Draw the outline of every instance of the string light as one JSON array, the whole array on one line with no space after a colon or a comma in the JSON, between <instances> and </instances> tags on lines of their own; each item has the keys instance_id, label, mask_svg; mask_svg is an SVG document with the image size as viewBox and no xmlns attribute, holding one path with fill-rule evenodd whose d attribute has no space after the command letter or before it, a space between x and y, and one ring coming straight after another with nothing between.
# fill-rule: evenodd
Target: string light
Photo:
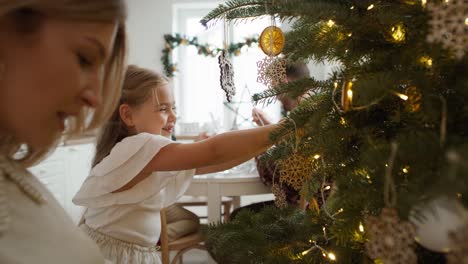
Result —
<instances>
[{"instance_id":1,"label":"string light","mask_svg":"<svg viewBox=\"0 0 468 264\"><path fill-rule=\"evenodd\" d=\"M348 33L347 36L350 37L352 36L352 33Z\"/></svg>"},{"instance_id":2,"label":"string light","mask_svg":"<svg viewBox=\"0 0 468 264\"><path fill-rule=\"evenodd\" d=\"M423 7L425 7L427 3L427 0L421 0L421 3Z\"/></svg>"},{"instance_id":3,"label":"string light","mask_svg":"<svg viewBox=\"0 0 468 264\"><path fill-rule=\"evenodd\" d=\"M322 156L318 155L320 154L316 154L312 157L317 160L318 159Z\"/></svg>"},{"instance_id":4,"label":"string light","mask_svg":"<svg viewBox=\"0 0 468 264\"><path fill-rule=\"evenodd\" d=\"M335 22L334 21L330 19L330 20L327 21L327 25L330 27L334 26L335 24Z\"/></svg>"},{"instance_id":5,"label":"string light","mask_svg":"<svg viewBox=\"0 0 468 264\"><path fill-rule=\"evenodd\" d=\"M396 42L400 42L405 40L405 29L403 25L401 24L396 24L391 28L392 34L391 32L392 37L395 41Z\"/></svg>"},{"instance_id":6,"label":"string light","mask_svg":"<svg viewBox=\"0 0 468 264\"><path fill-rule=\"evenodd\" d=\"M346 125L346 121L344 117L340 117L340 124L342 125Z\"/></svg>"},{"instance_id":7,"label":"string light","mask_svg":"<svg viewBox=\"0 0 468 264\"><path fill-rule=\"evenodd\" d=\"M408 100L408 96L404 94L396 92L393 92L394 94L400 98L405 101Z\"/></svg>"},{"instance_id":8,"label":"string light","mask_svg":"<svg viewBox=\"0 0 468 264\"><path fill-rule=\"evenodd\" d=\"M368 6L367 9L368 10L370 10L374 8L374 4L372 4Z\"/></svg>"},{"instance_id":9,"label":"string light","mask_svg":"<svg viewBox=\"0 0 468 264\"><path fill-rule=\"evenodd\" d=\"M466 18L465 19L465 25L468 25L468 17Z\"/></svg>"},{"instance_id":10,"label":"string light","mask_svg":"<svg viewBox=\"0 0 468 264\"><path fill-rule=\"evenodd\" d=\"M336 259L336 257L334 253L330 252L329 254L328 252L328 258L333 261L337 260Z\"/></svg>"},{"instance_id":11,"label":"string light","mask_svg":"<svg viewBox=\"0 0 468 264\"><path fill-rule=\"evenodd\" d=\"M311 248L310 248L302 252L301 255L304 256L310 252L314 247L313 247Z\"/></svg>"},{"instance_id":12,"label":"string light","mask_svg":"<svg viewBox=\"0 0 468 264\"><path fill-rule=\"evenodd\" d=\"M356 7L353 6L351 6L350 9L352 10Z\"/></svg>"},{"instance_id":13,"label":"string light","mask_svg":"<svg viewBox=\"0 0 468 264\"><path fill-rule=\"evenodd\" d=\"M350 102L351 100L352 102L353 93L354 92L350 89L347 90L347 94Z\"/></svg>"},{"instance_id":14,"label":"string light","mask_svg":"<svg viewBox=\"0 0 468 264\"><path fill-rule=\"evenodd\" d=\"M359 230L361 233L364 232L364 227L362 223L360 223L359 226Z\"/></svg>"},{"instance_id":15,"label":"string light","mask_svg":"<svg viewBox=\"0 0 468 264\"><path fill-rule=\"evenodd\" d=\"M406 166L402 169L403 173L407 174L409 171L409 166Z\"/></svg>"},{"instance_id":16,"label":"string light","mask_svg":"<svg viewBox=\"0 0 468 264\"><path fill-rule=\"evenodd\" d=\"M432 66L433 62L431 58L427 56L422 56L419 61L421 63L427 67L430 68Z\"/></svg>"},{"instance_id":17,"label":"string light","mask_svg":"<svg viewBox=\"0 0 468 264\"><path fill-rule=\"evenodd\" d=\"M332 189L331 188L331 186L327 186L323 189L328 190Z\"/></svg>"}]
</instances>

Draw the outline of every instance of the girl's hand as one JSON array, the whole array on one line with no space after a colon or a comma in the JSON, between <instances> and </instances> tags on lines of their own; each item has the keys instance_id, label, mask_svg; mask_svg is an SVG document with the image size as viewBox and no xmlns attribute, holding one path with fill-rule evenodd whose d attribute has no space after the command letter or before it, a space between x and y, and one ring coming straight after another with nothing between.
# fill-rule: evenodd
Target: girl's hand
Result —
<instances>
[{"instance_id":1,"label":"girl's hand","mask_svg":"<svg viewBox=\"0 0 468 264\"><path fill-rule=\"evenodd\" d=\"M202 131L194 141L195 142L196 142L206 139L210 138L211 136L215 136L213 135L209 135L208 132L204 131L203 133Z\"/></svg>"},{"instance_id":2,"label":"girl's hand","mask_svg":"<svg viewBox=\"0 0 468 264\"><path fill-rule=\"evenodd\" d=\"M254 122L259 126L269 125L273 123L271 119L266 113L259 109L255 108L253 108L252 111L252 117Z\"/></svg>"}]
</instances>

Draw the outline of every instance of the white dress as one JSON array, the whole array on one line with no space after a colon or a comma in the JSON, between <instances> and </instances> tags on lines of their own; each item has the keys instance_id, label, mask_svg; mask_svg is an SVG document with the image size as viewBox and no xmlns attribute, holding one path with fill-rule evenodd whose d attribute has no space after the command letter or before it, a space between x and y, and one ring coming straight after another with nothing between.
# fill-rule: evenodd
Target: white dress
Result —
<instances>
[{"instance_id":1,"label":"white dress","mask_svg":"<svg viewBox=\"0 0 468 264\"><path fill-rule=\"evenodd\" d=\"M84 217L85 224L80 227L96 241L105 257L115 263L142 264L161 263L156 248L156 244L159 239L161 230L160 215L160 210L174 203L187 189L196 170L155 172L128 190L115 193L111 193L122 187L135 177L163 147L174 142L164 137L147 133L141 133L135 136L127 137L115 145L110 154L94 167L73 200L75 204L87 207Z\"/></svg>"},{"instance_id":2,"label":"white dress","mask_svg":"<svg viewBox=\"0 0 468 264\"><path fill-rule=\"evenodd\" d=\"M10 165L14 162L6 162L6 158L0 156L0 263L5 264L61 264L65 263L70 264L103 264L105 261L96 244L77 227L49 191L33 176L23 168L18 165Z\"/></svg>"}]
</instances>

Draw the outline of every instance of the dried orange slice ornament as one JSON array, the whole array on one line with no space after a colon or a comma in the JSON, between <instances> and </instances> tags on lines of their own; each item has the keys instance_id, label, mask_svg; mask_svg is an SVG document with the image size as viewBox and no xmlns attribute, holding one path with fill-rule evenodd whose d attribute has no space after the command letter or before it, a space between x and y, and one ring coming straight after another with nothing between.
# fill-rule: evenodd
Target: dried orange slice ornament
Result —
<instances>
[{"instance_id":1,"label":"dried orange slice ornament","mask_svg":"<svg viewBox=\"0 0 468 264\"><path fill-rule=\"evenodd\" d=\"M281 53L284 47L285 43L285 38L283 33L281 29L275 26L270 26L266 28L265 28L261 34L260 37L259 41L261 50L267 55L271 56L275 56Z\"/></svg>"}]
</instances>

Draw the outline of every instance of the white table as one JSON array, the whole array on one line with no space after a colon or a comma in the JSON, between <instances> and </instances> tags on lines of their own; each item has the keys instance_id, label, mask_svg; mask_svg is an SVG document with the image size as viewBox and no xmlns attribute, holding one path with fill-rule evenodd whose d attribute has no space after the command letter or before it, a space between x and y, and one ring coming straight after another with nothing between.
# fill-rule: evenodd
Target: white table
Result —
<instances>
[{"instance_id":1,"label":"white table","mask_svg":"<svg viewBox=\"0 0 468 264\"><path fill-rule=\"evenodd\" d=\"M231 174L221 173L201 175L194 176L191 185L184 195L199 196L207 196L208 218L208 223L218 223L221 219L221 200L222 196L230 196L234 197L234 207L239 206L240 196L247 195L264 194L271 193L271 189L262 183L257 173L241 174L233 173Z\"/></svg>"}]
</instances>

